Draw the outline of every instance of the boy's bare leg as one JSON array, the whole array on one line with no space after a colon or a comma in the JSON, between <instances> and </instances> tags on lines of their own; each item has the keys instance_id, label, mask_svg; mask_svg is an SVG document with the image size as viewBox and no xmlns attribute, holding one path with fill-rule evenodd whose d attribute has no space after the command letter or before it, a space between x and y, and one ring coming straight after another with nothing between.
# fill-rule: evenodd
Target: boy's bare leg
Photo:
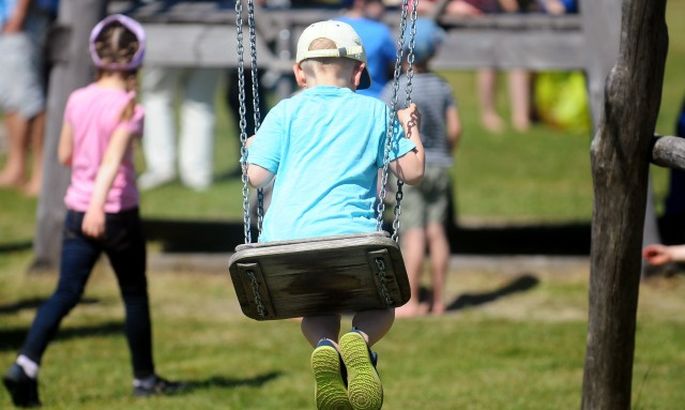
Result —
<instances>
[{"instance_id":1,"label":"boy's bare leg","mask_svg":"<svg viewBox=\"0 0 685 410\"><path fill-rule=\"evenodd\" d=\"M411 228L402 233L402 251L407 272L411 293L410 300L404 305L396 309L396 313L398 317L408 317L417 315L420 310L420 303L419 296L422 267L426 243L424 231L422 228Z\"/></svg>"},{"instance_id":2,"label":"boy's bare leg","mask_svg":"<svg viewBox=\"0 0 685 410\"><path fill-rule=\"evenodd\" d=\"M30 131L32 151L32 171L30 180L25 187L25 191L28 195L35 196L40 192L42 182L43 156L45 121L45 112L41 112L30 121Z\"/></svg>"},{"instance_id":3,"label":"boy's bare leg","mask_svg":"<svg viewBox=\"0 0 685 410\"><path fill-rule=\"evenodd\" d=\"M511 105L512 118L512 122L516 130L520 132L528 131L530 124L530 75L528 71L524 70L512 70L509 74L509 89Z\"/></svg>"},{"instance_id":4,"label":"boy's bare leg","mask_svg":"<svg viewBox=\"0 0 685 410\"><path fill-rule=\"evenodd\" d=\"M449 244L445 230L443 225L439 223L430 223L427 227L427 232L429 252L431 261L433 296L431 309L433 314L438 315L444 313L445 309L444 298L443 294L446 274L448 268L450 252Z\"/></svg>"},{"instance_id":5,"label":"boy's bare leg","mask_svg":"<svg viewBox=\"0 0 685 410\"><path fill-rule=\"evenodd\" d=\"M7 161L3 169L0 173L0 186L18 186L23 182L25 175L24 176L25 159L27 147L28 121L17 113L5 113L4 119L8 134L8 152Z\"/></svg>"},{"instance_id":6,"label":"boy's bare leg","mask_svg":"<svg viewBox=\"0 0 685 410\"><path fill-rule=\"evenodd\" d=\"M304 336L313 347L316 347L318 342L323 338L327 338L337 343L340 331L340 325L341 315L327 315L325 316L316 316L304 317L301 322L301 329Z\"/></svg>"},{"instance_id":7,"label":"boy's bare leg","mask_svg":"<svg viewBox=\"0 0 685 410\"><path fill-rule=\"evenodd\" d=\"M395 315L394 309L385 309L381 310L373 310L358 312L354 315L352 322L352 326L360 330L366 335L365 339L368 345L372 346L388 333L391 328L394 321Z\"/></svg>"},{"instance_id":8,"label":"boy's bare leg","mask_svg":"<svg viewBox=\"0 0 685 410\"><path fill-rule=\"evenodd\" d=\"M504 127L504 122L497 112L496 107L497 73L493 68L479 70L477 74L477 91L479 99L481 112L481 120L484 127L491 132L501 132Z\"/></svg>"}]
</instances>

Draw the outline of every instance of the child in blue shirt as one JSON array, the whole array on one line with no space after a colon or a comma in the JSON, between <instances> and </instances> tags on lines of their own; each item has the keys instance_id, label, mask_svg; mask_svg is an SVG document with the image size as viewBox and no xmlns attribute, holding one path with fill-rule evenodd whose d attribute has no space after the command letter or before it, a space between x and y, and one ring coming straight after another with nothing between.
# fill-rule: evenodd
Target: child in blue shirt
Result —
<instances>
[{"instance_id":1,"label":"child in blue shirt","mask_svg":"<svg viewBox=\"0 0 685 410\"><path fill-rule=\"evenodd\" d=\"M324 21L310 25L299 38L294 73L297 82L304 90L298 94L282 101L270 110L259 130L249 142L247 178L253 187L262 187L276 176L271 204L265 216L260 242L368 232L376 230L375 203L379 169L383 167L389 110L381 100L355 93L357 89L368 88L370 84L365 52L358 34L348 24L338 21ZM301 324L302 332L311 345L316 347L311 356L317 406L321 409L380 409L383 399L383 390L369 348L388 332L394 320L394 309L355 312L352 323L353 330L339 338L341 314L303 318ZM392 134L392 149L388 158L390 170L409 184L419 183L424 173L424 152L419 133L419 112L414 104L397 113L400 125ZM341 361L347 369L347 389L343 380Z\"/></svg>"}]
</instances>

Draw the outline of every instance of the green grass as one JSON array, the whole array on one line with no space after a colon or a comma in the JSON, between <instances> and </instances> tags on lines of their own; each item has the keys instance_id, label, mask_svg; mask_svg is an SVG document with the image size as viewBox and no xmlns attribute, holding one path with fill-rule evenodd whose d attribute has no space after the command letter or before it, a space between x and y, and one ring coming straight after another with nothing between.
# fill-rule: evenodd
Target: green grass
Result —
<instances>
[{"instance_id":1,"label":"green grass","mask_svg":"<svg viewBox=\"0 0 685 410\"><path fill-rule=\"evenodd\" d=\"M87 303L79 305L65 321L57 339L48 348L41 371L41 394L47 408L64 409L296 409L313 408L313 385L308 363L310 351L294 321L256 322L242 316L226 274L157 272L149 274L157 368L162 375L189 382L193 388L181 396L137 400L130 397L130 364L122 331L122 308L113 275L102 265L92 276L85 297ZM542 267L531 273L540 283L528 291L509 294L494 301L438 317L398 320L390 334L376 347L380 354L380 370L386 391L385 409L567 409L579 407L586 332L586 268L580 265L561 274ZM632 403L636 409L676 409L685 401L682 342L685 338L685 277L644 283L641 290ZM0 264L0 307L49 295L54 285L55 276L26 276L22 269L30 255L20 252L5 256ZM33 317L34 308L0 310L0 370L11 363ZM450 300L462 295L495 292L516 278L499 273L460 270L449 275L446 297ZM0 392L0 408L7 407L10 401L4 390Z\"/></svg>"}]
</instances>

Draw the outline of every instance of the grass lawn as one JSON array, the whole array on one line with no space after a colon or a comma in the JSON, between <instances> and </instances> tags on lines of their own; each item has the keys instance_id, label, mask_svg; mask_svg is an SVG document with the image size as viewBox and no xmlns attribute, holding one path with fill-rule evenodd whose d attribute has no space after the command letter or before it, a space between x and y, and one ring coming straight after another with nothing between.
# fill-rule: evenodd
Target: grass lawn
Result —
<instances>
[{"instance_id":1,"label":"grass lawn","mask_svg":"<svg viewBox=\"0 0 685 410\"><path fill-rule=\"evenodd\" d=\"M309 351L295 321L257 322L242 316L226 274L157 271L149 275L154 331L155 355L159 372L165 376L190 382L190 390L181 396L136 400L130 396L130 365L122 328L122 309L114 279L105 265L95 271L82 304L66 319L56 341L48 348L41 371L41 392L46 408L67 409L313 409L312 381L308 364ZM461 268L450 273L446 297L462 307L444 316L398 320L390 334L376 348L380 353L380 368L386 391L386 409L566 409L579 408L586 332L586 268L583 262L566 267L543 266L524 272ZM677 409L685 399L685 352L681 347L685 336L685 276L652 281L642 285L634 376L634 409ZM56 279L52 276L26 276L22 269L29 255L25 252L12 253L0 261L0 368L11 363L34 314L34 303L50 294ZM501 291L524 277L529 281L528 289L509 293ZM0 393L0 409L9 406L9 398L4 390Z\"/></svg>"}]
</instances>

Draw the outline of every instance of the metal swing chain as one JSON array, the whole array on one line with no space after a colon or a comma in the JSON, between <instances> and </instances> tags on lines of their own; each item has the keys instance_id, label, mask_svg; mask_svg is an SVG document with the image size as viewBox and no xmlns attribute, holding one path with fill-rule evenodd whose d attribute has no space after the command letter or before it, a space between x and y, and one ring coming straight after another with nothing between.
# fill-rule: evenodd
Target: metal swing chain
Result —
<instances>
[{"instance_id":1,"label":"metal swing chain","mask_svg":"<svg viewBox=\"0 0 685 410\"><path fill-rule=\"evenodd\" d=\"M250 208L247 169L247 150L246 146L247 136L246 127L247 129L246 115L245 92L244 60L243 56L244 52L243 41L243 13L242 0L235 1L235 13L236 31L238 66L238 90L239 110L240 118L239 122L241 146L240 153L240 162L242 173L241 179L243 184L242 192L243 200L244 243L251 243L251 231Z\"/></svg>"},{"instance_id":2,"label":"metal swing chain","mask_svg":"<svg viewBox=\"0 0 685 410\"><path fill-rule=\"evenodd\" d=\"M410 19L411 23L409 41L409 46L407 58L408 62L407 76L407 82L405 87L406 101L406 106L409 107L412 101L411 97L413 89L412 81L414 76L414 68L415 56L414 49L416 33L416 21L418 17L417 7L419 0L414 0L412 6L412 12ZM393 230L392 239L396 242L398 242L401 222L401 205L403 197L403 191L404 181L398 177L397 182L396 201L394 209Z\"/></svg>"},{"instance_id":3,"label":"metal swing chain","mask_svg":"<svg viewBox=\"0 0 685 410\"><path fill-rule=\"evenodd\" d=\"M236 1L235 5L238 66L238 93L240 121L239 119L241 148L241 163L243 190L242 188L243 202L244 237L245 243L252 243L249 191L247 172L247 153L246 142L248 138L247 131L244 60L243 31L243 6L242 1ZM255 11L254 0L247 0L248 10L248 23L251 59L253 117L256 131L260 127L260 120L259 97L258 91L256 37ZM263 189L257 189L257 205L258 233L261 233L264 213L263 209L264 198Z\"/></svg>"},{"instance_id":4,"label":"metal swing chain","mask_svg":"<svg viewBox=\"0 0 685 410\"><path fill-rule=\"evenodd\" d=\"M256 36L255 9L254 0L247 0L248 8L248 21L251 61L252 95L254 129L255 133L260 126L261 117L260 108L260 100L258 82L259 82L258 75ZM264 193L262 188L257 189L257 219L258 235L261 235L264 216Z\"/></svg>"},{"instance_id":5,"label":"metal swing chain","mask_svg":"<svg viewBox=\"0 0 685 410\"><path fill-rule=\"evenodd\" d=\"M245 93L244 53L243 38L243 9L242 0L237 0L235 4L237 53L238 59L238 94L240 118L239 122L241 147L240 151L241 155L240 161L242 173L241 179L243 184L242 194L243 202L244 242L252 243L249 192L247 170L247 127ZM248 8L248 23L250 44L252 85L255 131L259 126L260 119L259 106L259 97L257 91L257 82L256 69L257 65L256 52L256 35L254 17L254 0L247 0ZM250 282L258 315L262 318L266 316L266 310L262 302L259 290L259 283L253 271L248 270L246 274ZM258 189L258 232L261 233L261 229L263 210L263 194L261 189Z\"/></svg>"},{"instance_id":6,"label":"metal swing chain","mask_svg":"<svg viewBox=\"0 0 685 410\"><path fill-rule=\"evenodd\" d=\"M377 275L379 280L380 290L382 296L387 307L390 307L394 305L394 302L387 288L386 283L387 282L386 275L387 271L385 262L382 257L379 257L374 260L377 266Z\"/></svg>"},{"instance_id":7,"label":"metal swing chain","mask_svg":"<svg viewBox=\"0 0 685 410\"><path fill-rule=\"evenodd\" d=\"M257 310L259 317L264 318L266 315L266 309L262 301L259 291L259 283L254 272L251 270L247 270L246 274L250 280L251 288L254 295L254 299Z\"/></svg>"},{"instance_id":8,"label":"metal swing chain","mask_svg":"<svg viewBox=\"0 0 685 410\"><path fill-rule=\"evenodd\" d=\"M392 139L396 117L397 98L399 89L399 84L397 80L399 77L403 55L403 50L402 43L406 26L408 0L403 0L401 8L401 13L398 43L393 78L393 92L390 111L387 119L386 136L384 148L383 165L381 183L381 187L379 195L379 202L377 206L377 230L381 232L385 208L385 199L387 192L387 185L389 170L389 155L392 144Z\"/></svg>"},{"instance_id":9,"label":"metal swing chain","mask_svg":"<svg viewBox=\"0 0 685 410\"><path fill-rule=\"evenodd\" d=\"M387 192L387 185L389 174L389 158L395 127L398 126L397 121L397 114L399 87L399 81L401 70L402 61L404 56L404 42L407 25L407 18L409 6L409 0L403 0L402 2L399 33L397 43L397 51L393 77L393 93L390 112L388 117L388 121L384 151L382 178L377 209L377 230L382 231L383 216L385 209L385 199ZM397 203L394 211L393 230L392 239L397 242L399 238L399 216L401 212L401 202L403 195L401 188L402 181L398 179L398 191L396 194ZM413 53L416 29L415 24L417 16L417 6L418 0L414 0L412 10L411 21L412 19L409 51L410 55L409 61L410 65L409 69L413 74ZM407 92L409 96L411 92L409 88Z\"/></svg>"}]
</instances>

